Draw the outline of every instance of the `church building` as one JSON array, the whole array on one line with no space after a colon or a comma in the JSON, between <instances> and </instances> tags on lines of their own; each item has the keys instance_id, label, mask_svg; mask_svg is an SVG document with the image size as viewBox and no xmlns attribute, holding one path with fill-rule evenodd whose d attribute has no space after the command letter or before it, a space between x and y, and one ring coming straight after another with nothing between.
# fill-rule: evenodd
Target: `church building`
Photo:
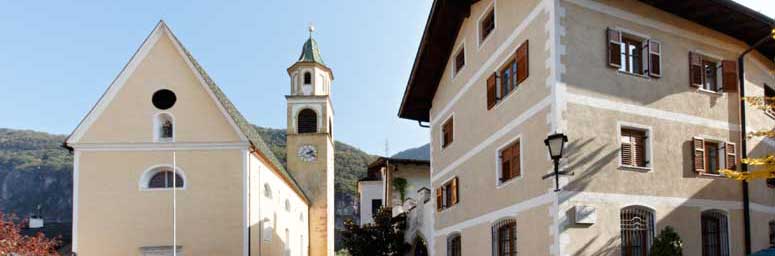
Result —
<instances>
[{"instance_id":1,"label":"church building","mask_svg":"<svg viewBox=\"0 0 775 256\"><path fill-rule=\"evenodd\" d=\"M333 255L334 244L334 168L333 109L330 96L333 73L323 62L316 41L311 37L304 44L300 58L287 69L290 80L290 93L287 97L287 160L284 164L272 152L253 126L242 115L175 36L164 22L160 21L98 101L63 144L74 154L72 251L78 255L277 255L305 256Z\"/></svg>"}]
</instances>

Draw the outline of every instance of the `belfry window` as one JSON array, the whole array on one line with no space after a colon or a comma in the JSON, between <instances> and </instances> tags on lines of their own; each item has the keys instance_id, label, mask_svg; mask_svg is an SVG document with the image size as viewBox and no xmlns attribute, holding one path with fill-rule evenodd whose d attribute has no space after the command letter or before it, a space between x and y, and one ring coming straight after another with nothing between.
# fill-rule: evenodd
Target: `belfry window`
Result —
<instances>
[{"instance_id":1,"label":"belfry window","mask_svg":"<svg viewBox=\"0 0 775 256\"><path fill-rule=\"evenodd\" d=\"M311 84L311 73L309 72L305 72L303 77L304 81L305 86L307 84Z\"/></svg>"},{"instance_id":2,"label":"belfry window","mask_svg":"<svg viewBox=\"0 0 775 256\"><path fill-rule=\"evenodd\" d=\"M317 115L315 111L310 109L304 109L299 112L297 122L297 133L313 133L317 132Z\"/></svg>"}]
</instances>

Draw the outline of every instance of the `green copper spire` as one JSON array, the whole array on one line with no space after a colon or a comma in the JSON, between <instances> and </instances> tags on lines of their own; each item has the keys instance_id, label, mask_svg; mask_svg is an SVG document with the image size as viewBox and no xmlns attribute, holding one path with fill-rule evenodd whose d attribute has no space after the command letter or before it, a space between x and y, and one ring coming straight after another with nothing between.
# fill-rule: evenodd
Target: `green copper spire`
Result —
<instances>
[{"instance_id":1,"label":"green copper spire","mask_svg":"<svg viewBox=\"0 0 775 256\"><path fill-rule=\"evenodd\" d=\"M314 32L314 26L309 27L310 36L308 40L304 44L301 55L299 58L298 62L313 62L321 64L325 64L320 54L319 48L317 43L312 37L312 32Z\"/></svg>"}]
</instances>

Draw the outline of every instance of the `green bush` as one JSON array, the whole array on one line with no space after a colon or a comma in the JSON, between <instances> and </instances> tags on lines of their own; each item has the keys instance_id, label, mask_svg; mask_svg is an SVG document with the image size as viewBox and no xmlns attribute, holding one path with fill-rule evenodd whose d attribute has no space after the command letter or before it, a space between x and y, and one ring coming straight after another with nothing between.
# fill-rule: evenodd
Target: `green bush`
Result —
<instances>
[{"instance_id":1,"label":"green bush","mask_svg":"<svg viewBox=\"0 0 775 256\"><path fill-rule=\"evenodd\" d=\"M683 244L680 237L674 230L671 226L666 226L655 239L650 251L650 256L682 256L682 250Z\"/></svg>"}]
</instances>

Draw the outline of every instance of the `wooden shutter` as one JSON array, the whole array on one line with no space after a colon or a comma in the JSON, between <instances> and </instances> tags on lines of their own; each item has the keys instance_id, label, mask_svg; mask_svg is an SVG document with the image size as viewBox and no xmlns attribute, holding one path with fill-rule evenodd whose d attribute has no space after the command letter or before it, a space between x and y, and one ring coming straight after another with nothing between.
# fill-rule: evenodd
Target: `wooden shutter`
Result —
<instances>
[{"instance_id":1,"label":"wooden shutter","mask_svg":"<svg viewBox=\"0 0 775 256\"><path fill-rule=\"evenodd\" d=\"M722 81L723 81L722 85L725 92L736 92L737 90L738 79L737 74L737 62L732 60L723 60L722 63Z\"/></svg>"},{"instance_id":2,"label":"wooden shutter","mask_svg":"<svg viewBox=\"0 0 775 256\"><path fill-rule=\"evenodd\" d=\"M646 167L646 154L645 149L646 151L645 142L646 138L644 132L639 132L633 131L632 137L634 142L633 151L634 149L633 156L634 156L633 163L635 166L642 167Z\"/></svg>"},{"instance_id":3,"label":"wooden shutter","mask_svg":"<svg viewBox=\"0 0 775 256\"><path fill-rule=\"evenodd\" d=\"M693 156L693 163L695 172L700 173L706 173L705 162L705 156L704 139L696 137L692 138Z\"/></svg>"},{"instance_id":4,"label":"wooden shutter","mask_svg":"<svg viewBox=\"0 0 775 256\"><path fill-rule=\"evenodd\" d=\"M451 180L450 188L451 190L450 195L451 193L451 205L454 205L458 203L458 178L456 177Z\"/></svg>"},{"instance_id":5,"label":"wooden shutter","mask_svg":"<svg viewBox=\"0 0 775 256\"><path fill-rule=\"evenodd\" d=\"M488 110L492 108L496 103L496 99L497 75L498 74L494 73L487 79L486 83L487 103L487 108Z\"/></svg>"},{"instance_id":6,"label":"wooden shutter","mask_svg":"<svg viewBox=\"0 0 775 256\"><path fill-rule=\"evenodd\" d=\"M517 49L515 53L515 61L517 65L517 73L516 75L518 84L528 78L529 72L529 62L528 41L523 42Z\"/></svg>"},{"instance_id":7,"label":"wooden shutter","mask_svg":"<svg viewBox=\"0 0 775 256\"><path fill-rule=\"evenodd\" d=\"M693 52L689 52L690 78L690 86L695 87L701 87L703 83L704 78L702 64L702 56Z\"/></svg>"},{"instance_id":8,"label":"wooden shutter","mask_svg":"<svg viewBox=\"0 0 775 256\"><path fill-rule=\"evenodd\" d=\"M607 28L607 55L608 65L612 67L619 68L621 67L621 53L622 41L621 32L615 29Z\"/></svg>"},{"instance_id":9,"label":"wooden shutter","mask_svg":"<svg viewBox=\"0 0 775 256\"><path fill-rule=\"evenodd\" d=\"M450 117L442 126L442 139L443 139L442 143L442 147L446 147L447 146L451 143L453 142L453 118L455 117Z\"/></svg>"},{"instance_id":10,"label":"wooden shutter","mask_svg":"<svg viewBox=\"0 0 775 256\"><path fill-rule=\"evenodd\" d=\"M648 74L652 77L661 77L661 44L659 41L651 40L647 40L648 44Z\"/></svg>"},{"instance_id":11,"label":"wooden shutter","mask_svg":"<svg viewBox=\"0 0 775 256\"><path fill-rule=\"evenodd\" d=\"M726 142L725 145L725 152L726 154L725 159L725 163L726 169L735 170L736 168L736 149L735 144L730 142Z\"/></svg>"},{"instance_id":12,"label":"wooden shutter","mask_svg":"<svg viewBox=\"0 0 775 256\"><path fill-rule=\"evenodd\" d=\"M511 164L512 155L512 151L511 147L506 147L501 153L501 168L500 181L504 181L510 178Z\"/></svg>"},{"instance_id":13,"label":"wooden shutter","mask_svg":"<svg viewBox=\"0 0 775 256\"><path fill-rule=\"evenodd\" d=\"M622 128L621 133L621 144L620 148L621 160L621 164L625 166L633 166L635 162L633 158L633 143L630 131Z\"/></svg>"},{"instance_id":14,"label":"wooden shutter","mask_svg":"<svg viewBox=\"0 0 775 256\"><path fill-rule=\"evenodd\" d=\"M509 178L517 177L521 174L520 153L521 153L519 149L520 147L520 143L518 142L512 146L512 150L511 159L510 164L511 162L510 174Z\"/></svg>"},{"instance_id":15,"label":"wooden shutter","mask_svg":"<svg viewBox=\"0 0 775 256\"><path fill-rule=\"evenodd\" d=\"M437 188L436 189L436 207L437 211L439 211L443 208L443 204L442 189L441 187Z\"/></svg>"}]
</instances>

